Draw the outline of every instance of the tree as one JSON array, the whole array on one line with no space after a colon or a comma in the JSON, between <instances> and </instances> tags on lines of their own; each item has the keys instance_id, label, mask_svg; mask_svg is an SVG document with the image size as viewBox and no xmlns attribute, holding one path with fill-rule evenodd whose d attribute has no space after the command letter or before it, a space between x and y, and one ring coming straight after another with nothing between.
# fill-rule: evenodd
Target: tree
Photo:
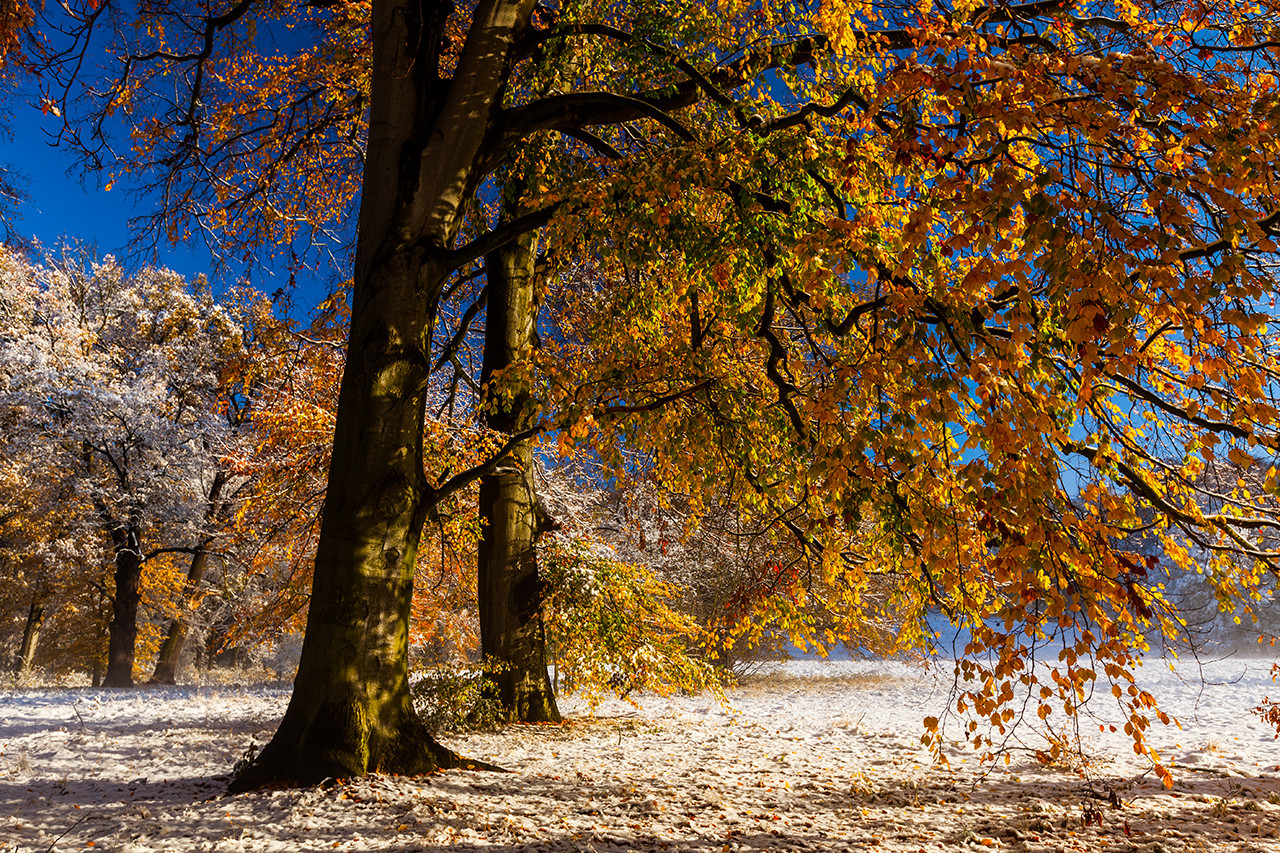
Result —
<instances>
[{"instance_id":1,"label":"tree","mask_svg":"<svg viewBox=\"0 0 1280 853\"><path fill-rule=\"evenodd\" d=\"M64 489L73 491L89 513L78 519L80 545L87 554L107 540L115 568L109 594L112 609L105 686L132 686L144 565L174 553L203 551L209 544L206 507L220 477L218 460L234 442L234 434L218 411L219 375L225 362L239 353L240 325L207 291L193 290L175 273L147 269L130 278L113 259L89 263L74 255L42 269L11 261L4 270L25 284L25 298L17 305L0 353L4 383L3 405L34 464L66 478Z\"/></svg>"},{"instance_id":2,"label":"tree","mask_svg":"<svg viewBox=\"0 0 1280 853\"><path fill-rule=\"evenodd\" d=\"M1152 624L1177 632L1153 571L1116 546L1146 506L1161 525L1196 532L1212 547L1274 568L1276 555L1242 534L1275 526L1275 500L1236 486L1220 514L1197 511L1195 471L1214 453L1279 448L1266 294L1278 218L1264 189L1275 178L1273 10L1268 4L1133 3L1102 11L1054 0L1013 5L567 4L482 0L473 6L394 0L354 2L297 8L240 0L211 8L175 1L147 6L117 85L100 87L99 116L122 116L136 127L135 167L164 185L172 234L208 227L258 241L331 225L356 190L340 169L362 152L352 320L304 651L293 698L278 733L236 787L383 771L414 772L457 762L426 735L409 708L406 663L412 572L422 524L440 501L496 469L516 445L542 431L608 448L617 435L655 455L659 479L692 493L730 492L779 520L807 552L806 570L857 598L876 576L893 582L892 605L912 614L906 638L927 644L923 613L937 607L972 630L961 708L1001 729L1012 720L1015 686L1037 691L1040 713L1072 712L1095 678L1111 681L1139 748L1155 700L1132 683L1132 665ZM545 227L558 254L598 272L566 300L562 343L539 354L538 418L477 465L425 477L420 434L444 319L479 260ZM479 201L508 152L529 138L550 140L544 186L516 215L492 221ZM253 33L275 13L313 22L320 36L288 58L257 51ZM1026 662L1051 637L1067 644L1052 684L1039 684ZM541 55L572 46L546 90L529 85ZM105 122L68 125L94 154L105 153ZM127 12L106 1L83 11L84 22ZM359 114L368 106L368 145L361 152Z\"/></svg>"},{"instance_id":3,"label":"tree","mask_svg":"<svg viewBox=\"0 0 1280 853\"><path fill-rule=\"evenodd\" d=\"M237 380L245 387L246 449L234 467L245 479L227 548L242 575L239 593L218 592L236 612L227 625L237 642L269 638L285 630L300 630L305 616L332 441L338 391L343 369L343 348L349 325L348 292L341 288L322 301L307 324L273 314L264 304L251 324L253 339ZM440 505L422 533L440 544L418 554L409 644L419 659L475 652L475 575L477 519L474 488ZM455 389L436 388L432 393L423 439L429 478L442 469L465 467L493 441L489 432L450 414L459 401ZM470 572L462 572L463 562L470 559Z\"/></svg>"},{"instance_id":4,"label":"tree","mask_svg":"<svg viewBox=\"0 0 1280 853\"><path fill-rule=\"evenodd\" d=\"M338 290L316 307L313 318L304 326L286 316L278 316L275 305L256 303L249 328L252 335L245 357L237 366L237 383L242 389L246 425L243 453L234 460L234 469L246 480L230 522L228 550L241 575L235 586L247 594L243 600L224 584L220 606L235 611L225 621L234 637L255 637L299 630L306 603L330 456L335 405L343 365L342 348L348 328L347 292ZM219 648L232 638L225 636L212 640L211 648Z\"/></svg>"},{"instance_id":5,"label":"tree","mask_svg":"<svg viewBox=\"0 0 1280 853\"><path fill-rule=\"evenodd\" d=\"M159 649L156 662L150 682L158 684L176 684L179 665L189 626L188 601L197 602L210 557L210 537L191 545L192 551L177 614L169 623ZM232 478L230 470L224 466L215 470L204 495L205 506L202 521L207 530L212 530L217 523L226 519L233 505L224 493Z\"/></svg>"},{"instance_id":6,"label":"tree","mask_svg":"<svg viewBox=\"0 0 1280 853\"><path fill-rule=\"evenodd\" d=\"M482 656L486 663L497 664L486 673L506 720L525 722L559 722L560 716L548 674L545 636L541 622L542 594L535 540L552 524L540 502L534 485L534 448L528 439L512 445L502 466L481 479L479 497L482 532L478 553L478 597ZM487 299L482 386L488 389L484 416L487 426L503 436L517 435L534 423L527 381L510 377L495 381L502 373L528 363L534 343L536 318L535 275L536 240L523 236L490 253L485 260Z\"/></svg>"},{"instance_id":7,"label":"tree","mask_svg":"<svg viewBox=\"0 0 1280 853\"><path fill-rule=\"evenodd\" d=\"M0 600L0 619L20 626L12 660L14 673L21 679L34 669L39 639L47 617L69 603L70 591L76 584L74 564L81 555L75 547L75 520L85 509L64 476L50 465L50 460L36 456L23 440L26 432L10 418L0 445ZM92 624L78 626L85 633L94 633Z\"/></svg>"}]
</instances>

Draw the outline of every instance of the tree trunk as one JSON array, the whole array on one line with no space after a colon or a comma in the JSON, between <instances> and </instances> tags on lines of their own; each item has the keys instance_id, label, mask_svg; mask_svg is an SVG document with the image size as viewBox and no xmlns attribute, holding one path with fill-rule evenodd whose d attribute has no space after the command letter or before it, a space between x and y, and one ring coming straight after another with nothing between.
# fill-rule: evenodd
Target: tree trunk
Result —
<instances>
[{"instance_id":1,"label":"tree trunk","mask_svg":"<svg viewBox=\"0 0 1280 853\"><path fill-rule=\"evenodd\" d=\"M411 774L447 767L488 765L466 761L435 742L413 710L408 689L408 629L416 553L424 520L440 498L424 474L422 432L431 361L430 340L441 290L452 272L447 256L461 221L461 204L479 180L494 110L498 108L518 34L527 23L534 0L482 0L474 10L471 29L450 81L438 78L445 20L453 5L425 0L375 0L373 6L369 141L363 177L350 332L305 638L291 702L272 741L232 784L233 791L273 784L308 783L378 771Z\"/></svg>"},{"instance_id":2,"label":"tree trunk","mask_svg":"<svg viewBox=\"0 0 1280 853\"><path fill-rule=\"evenodd\" d=\"M188 603L196 595L208 562L208 552L201 546L193 555L184 587L182 599L179 604L181 609L178 616L171 620L160 648L155 668L149 683L171 685L176 683L177 670L188 630L189 614L191 607Z\"/></svg>"},{"instance_id":3,"label":"tree trunk","mask_svg":"<svg viewBox=\"0 0 1280 853\"><path fill-rule=\"evenodd\" d=\"M198 604L197 596L208 562L208 549L203 544L196 547L192 557L179 606L179 612L175 619L171 620L160 648L156 664L150 683L171 685L176 683L177 672L189 625L190 613ZM218 470L213 478L207 498L204 519L207 527L221 515L219 501L222 490L230 480L230 474L224 470Z\"/></svg>"},{"instance_id":4,"label":"tree trunk","mask_svg":"<svg viewBox=\"0 0 1280 853\"><path fill-rule=\"evenodd\" d=\"M533 542L536 531L534 500L525 470L509 470L483 479L480 491L480 506L485 527L480 547L478 588L482 651L485 659L486 677L494 686L504 719L509 722L557 722L561 720L547 668L546 644L540 616L541 594ZM512 454L521 464L531 464L531 452L525 445Z\"/></svg>"},{"instance_id":5,"label":"tree trunk","mask_svg":"<svg viewBox=\"0 0 1280 853\"><path fill-rule=\"evenodd\" d=\"M494 685L502 716L508 722L557 722L561 719L548 673L545 637L541 619L541 586L537 569L535 539L537 532L536 496L532 479L532 449L527 441L519 443L498 471L482 479L479 498L482 532L478 555L478 600L482 647L487 679ZM500 393L492 382L494 375L530 356L534 343L536 309L534 283L535 241L532 235L515 240L485 258L488 295L482 385L486 390L485 419L490 428L509 435L527 427L529 403L523 380L507 381Z\"/></svg>"},{"instance_id":6,"label":"tree trunk","mask_svg":"<svg viewBox=\"0 0 1280 853\"><path fill-rule=\"evenodd\" d=\"M291 701L276 736L234 784L238 790L279 782L309 783L379 771L414 774L457 765L458 758L436 744L413 712L408 688L407 643L412 585L418 541L428 507L420 444L428 370L421 352L425 307L406 292L413 266L396 264L378 271L365 298L398 302L399 310L363 311L354 319L343 381L304 644Z\"/></svg>"},{"instance_id":7,"label":"tree trunk","mask_svg":"<svg viewBox=\"0 0 1280 853\"><path fill-rule=\"evenodd\" d=\"M140 601L140 587L142 560L140 536L134 525L116 524L111 531L115 552L114 594L112 598L112 618L108 628L109 635L107 667L103 687L132 687L137 635L137 617Z\"/></svg>"},{"instance_id":8,"label":"tree trunk","mask_svg":"<svg viewBox=\"0 0 1280 853\"><path fill-rule=\"evenodd\" d=\"M45 614L44 602L33 600L30 604L25 624L20 647L15 659L14 672L20 677L25 675L32 669L37 642Z\"/></svg>"}]
</instances>

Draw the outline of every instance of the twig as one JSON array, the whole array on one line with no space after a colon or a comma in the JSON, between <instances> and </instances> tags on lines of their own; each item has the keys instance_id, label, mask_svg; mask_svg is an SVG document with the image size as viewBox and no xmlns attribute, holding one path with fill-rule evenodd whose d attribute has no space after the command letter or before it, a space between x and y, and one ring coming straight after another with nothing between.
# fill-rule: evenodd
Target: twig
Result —
<instances>
[{"instance_id":1,"label":"twig","mask_svg":"<svg viewBox=\"0 0 1280 853\"><path fill-rule=\"evenodd\" d=\"M72 703L73 710L79 721L80 726L82 731L87 731L87 726L83 718L78 709L77 703Z\"/></svg>"},{"instance_id":2,"label":"twig","mask_svg":"<svg viewBox=\"0 0 1280 853\"><path fill-rule=\"evenodd\" d=\"M44 849L44 853L52 853L58 843L88 817L88 815L83 815L75 821L60 835L51 842L49 846Z\"/></svg>"}]
</instances>

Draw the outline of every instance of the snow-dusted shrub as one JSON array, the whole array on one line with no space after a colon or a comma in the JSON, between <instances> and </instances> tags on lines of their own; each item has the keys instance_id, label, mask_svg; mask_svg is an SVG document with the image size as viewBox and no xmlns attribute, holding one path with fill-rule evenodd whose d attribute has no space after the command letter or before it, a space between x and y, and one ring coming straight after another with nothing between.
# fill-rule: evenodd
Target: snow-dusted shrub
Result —
<instances>
[{"instance_id":1,"label":"snow-dusted shrub","mask_svg":"<svg viewBox=\"0 0 1280 853\"><path fill-rule=\"evenodd\" d=\"M495 727L503 708L489 687L484 668L462 663L440 663L415 669L410 678L410 689L415 708L428 729L434 732L461 730L481 730ZM493 671L499 664L491 663L488 671Z\"/></svg>"},{"instance_id":2,"label":"snow-dusted shrub","mask_svg":"<svg viewBox=\"0 0 1280 853\"><path fill-rule=\"evenodd\" d=\"M594 702L607 691L624 696L632 690L647 690L664 694L677 690L696 692L720 689L720 678L702 654L710 637L690 615L677 609L678 591L643 563L620 560L603 544L556 537L539 550L540 577L544 585L544 624L557 673Z\"/></svg>"}]
</instances>

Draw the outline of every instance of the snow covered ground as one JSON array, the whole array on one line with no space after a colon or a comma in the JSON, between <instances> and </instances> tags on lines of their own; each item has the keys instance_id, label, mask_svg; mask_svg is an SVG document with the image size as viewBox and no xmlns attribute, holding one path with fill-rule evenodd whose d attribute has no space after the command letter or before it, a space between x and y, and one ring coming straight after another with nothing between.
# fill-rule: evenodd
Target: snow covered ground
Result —
<instances>
[{"instance_id":1,"label":"snow covered ground","mask_svg":"<svg viewBox=\"0 0 1280 853\"><path fill-rule=\"evenodd\" d=\"M892 663L798 661L732 692L730 709L705 697L639 698L639 707L609 701L592 715L571 697L562 706L575 715L563 726L521 726L445 739L453 749L506 766L511 773L451 772L420 778L374 776L321 788L225 796L227 773L252 741L265 742L283 711L289 693L278 687L143 688L132 691L61 689L0 692L0 851L262 851L335 850L406 851L635 851L876 850L903 853L989 849L1019 851L1280 852L1280 741L1249 711L1265 693L1280 694L1262 660L1227 660L1204 667L1205 684L1154 661L1142 681L1183 724L1151 735L1161 753L1173 759L1177 785L1163 790L1122 740L1091 725L1085 739L1095 757L1083 773L1041 767L1024 751L985 775L972 755L956 748L950 769L934 767L919 746L921 719L946 707L951 678Z\"/></svg>"}]
</instances>

